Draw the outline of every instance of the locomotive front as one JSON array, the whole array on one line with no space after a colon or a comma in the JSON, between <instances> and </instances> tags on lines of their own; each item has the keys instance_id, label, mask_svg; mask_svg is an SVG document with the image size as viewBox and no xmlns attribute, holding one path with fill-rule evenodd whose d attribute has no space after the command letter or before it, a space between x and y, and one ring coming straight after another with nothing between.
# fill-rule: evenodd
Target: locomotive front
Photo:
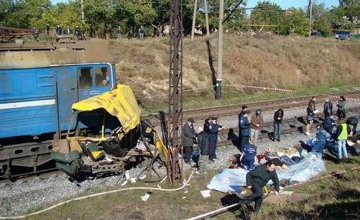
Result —
<instances>
[{"instance_id":1,"label":"locomotive front","mask_svg":"<svg viewBox=\"0 0 360 220\"><path fill-rule=\"evenodd\" d=\"M8 178L26 174L45 171L49 169L48 163L53 163L50 154L53 148L52 140L63 139L69 127L72 114L72 104L79 101L111 90L116 87L115 68L111 57L103 46L95 43L88 47L81 45L72 45L68 47L57 48L53 46L49 47L40 46L8 48L0 48L0 119L1 123L0 138L0 178ZM80 128L86 129L86 125L81 125ZM70 130L76 128L74 123Z\"/></svg>"}]
</instances>

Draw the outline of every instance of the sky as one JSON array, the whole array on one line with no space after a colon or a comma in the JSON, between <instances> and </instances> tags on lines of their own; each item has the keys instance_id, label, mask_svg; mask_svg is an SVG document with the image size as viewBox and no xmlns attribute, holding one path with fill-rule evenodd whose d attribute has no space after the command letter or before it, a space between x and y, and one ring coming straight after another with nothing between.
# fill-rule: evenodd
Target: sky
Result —
<instances>
[{"instance_id":1,"label":"sky","mask_svg":"<svg viewBox=\"0 0 360 220\"><path fill-rule=\"evenodd\" d=\"M266 0L274 3L275 3L281 6L281 8L285 9L290 7L301 8L305 8L308 4L308 0ZM335 7L339 5L339 0L315 0L316 3L325 3L325 5L327 8L331 8L332 6L336 6ZM247 6L245 7L255 7L257 3L262 1L264 0L247 0ZM52 3L55 4L59 2L63 2L67 4L68 0L51 0Z\"/></svg>"}]
</instances>

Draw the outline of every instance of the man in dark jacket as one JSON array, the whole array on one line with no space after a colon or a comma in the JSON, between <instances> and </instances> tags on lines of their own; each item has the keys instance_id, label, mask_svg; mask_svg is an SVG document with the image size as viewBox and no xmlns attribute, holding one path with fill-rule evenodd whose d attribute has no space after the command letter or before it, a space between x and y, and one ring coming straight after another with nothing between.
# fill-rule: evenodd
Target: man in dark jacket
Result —
<instances>
[{"instance_id":1,"label":"man in dark jacket","mask_svg":"<svg viewBox=\"0 0 360 220\"><path fill-rule=\"evenodd\" d=\"M250 135L250 125L248 117L249 113L249 110L244 110L243 113L240 118L238 126L240 130L241 139L240 146L240 151L243 152L245 146L248 142Z\"/></svg>"},{"instance_id":2,"label":"man in dark jacket","mask_svg":"<svg viewBox=\"0 0 360 220\"><path fill-rule=\"evenodd\" d=\"M208 133L204 131L202 127L198 127L197 133L197 143L198 143L197 147L197 151L199 155L199 158L197 162L198 172L200 174L204 173L206 172L206 168L205 164L209 154L209 144Z\"/></svg>"},{"instance_id":3,"label":"man in dark jacket","mask_svg":"<svg viewBox=\"0 0 360 220\"><path fill-rule=\"evenodd\" d=\"M262 188L267 184L270 179L273 181L275 189L275 194L277 197L279 190L279 180L277 174L275 170L276 166L272 160L270 160L266 163L258 166L253 170L247 173L246 178L246 182L247 188L251 188L252 194L244 197L240 196L241 200L242 199L241 203L248 204L253 201L255 201L254 211L257 213L259 212L263 199L263 190Z\"/></svg>"},{"instance_id":4,"label":"man in dark jacket","mask_svg":"<svg viewBox=\"0 0 360 220\"><path fill-rule=\"evenodd\" d=\"M351 136L355 134L356 134L357 125L358 123L358 119L355 117L350 117L346 120L346 124L350 126L350 131L349 135Z\"/></svg>"},{"instance_id":5,"label":"man in dark jacket","mask_svg":"<svg viewBox=\"0 0 360 220\"><path fill-rule=\"evenodd\" d=\"M273 141L276 140L280 142L280 138L281 124L284 116L284 112L282 108L278 109L274 114L274 128L273 137Z\"/></svg>"},{"instance_id":6,"label":"man in dark jacket","mask_svg":"<svg viewBox=\"0 0 360 220\"><path fill-rule=\"evenodd\" d=\"M315 105L316 98L314 95L311 100L310 99L309 104L306 110L307 111L306 124L306 131L305 133L308 137L310 134L310 130L314 120L314 117L317 111Z\"/></svg>"},{"instance_id":7,"label":"man in dark jacket","mask_svg":"<svg viewBox=\"0 0 360 220\"><path fill-rule=\"evenodd\" d=\"M241 118L243 115L244 111L248 111L248 106L246 105L242 105L242 108L238 116L238 122L240 122ZM241 143L241 129L239 126L239 131L238 142Z\"/></svg>"},{"instance_id":8,"label":"man in dark jacket","mask_svg":"<svg viewBox=\"0 0 360 220\"><path fill-rule=\"evenodd\" d=\"M323 113L324 111L324 117L329 117L333 115L333 104L329 101L331 100L327 99L326 100L324 104Z\"/></svg>"},{"instance_id":9,"label":"man in dark jacket","mask_svg":"<svg viewBox=\"0 0 360 220\"><path fill-rule=\"evenodd\" d=\"M185 163L190 164L190 159L191 153L193 149L193 146L196 135L195 136L195 131L193 125L195 123L193 118L189 118L187 122L183 127L183 136L182 134L183 142L183 146L185 157Z\"/></svg>"},{"instance_id":10,"label":"man in dark jacket","mask_svg":"<svg viewBox=\"0 0 360 220\"><path fill-rule=\"evenodd\" d=\"M216 151L218 136L218 131L223 129L223 126L218 124L217 121L217 117L213 117L210 119L212 119L211 123L209 126L209 149L210 151L209 158L212 162L213 161L218 158L216 156Z\"/></svg>"}]
</instances>

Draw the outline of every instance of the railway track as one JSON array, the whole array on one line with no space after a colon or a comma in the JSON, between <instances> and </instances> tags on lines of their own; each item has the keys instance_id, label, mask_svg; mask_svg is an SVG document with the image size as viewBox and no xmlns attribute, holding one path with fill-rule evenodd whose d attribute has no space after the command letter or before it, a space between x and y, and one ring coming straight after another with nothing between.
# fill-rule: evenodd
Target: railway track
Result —
<instances>
[{"instance_id":1,"label":"railway track","mask_svg":"<svg viewBox=\"0 0 360 220\"><path fill-rule=\"evenodd\" d=\"M221 106L210 108L203 108L187 110L183 110L183 115L184 119L191 117L196 121L198 120L202 121L210 116L214 116L215 115L221 117L237 116L241 110L243 105L247 105L250 110L261 109L263 112L268 111L274 111L280 108L287 109L298 107L304 107L304 110L312 96L302 96L300 97L290 98L275 100L257 102L253 102L243 103L232 105ZM326 98L329 98L333 102L337 101L340 95L343 95L347 98L356 98L360 97L360 91L350 91L352 92L333 93L318 95L316 95L317 99L317 103L324 103ZM151 122L155 127L160 126L159 114L149 114L142 117Z\"/></svg>"},{"instance_id":2,"label":"railway track","mask_svg":"<svg viewBox=\"0 0 360 220\"><path fill-rule=\"evenodd\" d=\"M294 117L292 118L284 119L282 123L281 135L299 133L304 133L306 125L306 121L305 117ZM219 137L218 146L232 145L236 145L239 133L239 127L235 127L233 128L227 128L219 131ZM258 138L261 139L269 138L273 131L273 122L267 122L263 124L263 125ZM318 124L323 122L323 114L319 114L314 118L314 122L313 129ZM348 110L352 112L352 116L359 118L360 114L360 107L352 108Z\"/></svg>"},{"instance_id":3,"label":"railway track","mask_svg":"<svg viewBox=\"0 0 360 220\"><path fill-rule=\"evenodd\" d=\"M289 109L299 107L307 107L309 99L313 96L303 96L301 97L291 98L259 102L243 103L235 105L221 106L220 107L196 109L184 111L184 118L192 117L196 120L201 121L211 115L215 115L223 118L226 117L235 117L237 121L237 116L243 105L247 105L250 109L255 109L260 108L263 112L275 110L279 108ZM298 117L283 119L282 134L301 133L305 128L305 122ZM236 144L239 132L237 127L225 129L219 132L219 141L218 145L220 146ZM26 176L50 172L57 169L54 167L47 167L39 169L36 166L34 161L34 166L31 171L27 168L25 172L11 172L11 178L17 179ZM345 95L345 97L350 98L354 97L355 99L360 96L360 91L351 91L353 92L341 93L335 93L320 95L317 96L317 102L320 103L324 102L327 97L334 101L341 95ZM268 122L263 125L259 138L268 138L273 129L273 122ZM160 126L158 118L158 114L151 114L142 118L148 120L156 127ZM44 160L48 159L47 156L51 150L47 144L44 149L35 147L36 151L40 152ZM9 147L18 150L20 149L18 145L14 145ZM316 119L317 123L321 122L321 114ZM357 107L353 109L348 109L351 111L360 111ZM6 173L0 178L0 179L6 177ZM35 162L41 158L37 156ZM27 158L23 160L31 159L31 157ZM360 113L356 113L357 117Z\"/></svg>"}]
</instances>

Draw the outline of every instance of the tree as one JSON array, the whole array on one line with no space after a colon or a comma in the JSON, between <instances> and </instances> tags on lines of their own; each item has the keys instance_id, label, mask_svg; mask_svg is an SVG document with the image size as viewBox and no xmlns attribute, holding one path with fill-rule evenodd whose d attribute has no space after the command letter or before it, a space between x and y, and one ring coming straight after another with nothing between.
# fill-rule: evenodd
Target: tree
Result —
<instances>
[{"instance_id":1,"label":"tree","mask_svg":"<svg viewBox=\"0 0 360 220\"><path fill-rule=\"evenodd\" d=\"M277 26L280 25L285 15L284 10L282 10L280 6L274 3L270 3L269 1L265 1L263 2L259 2L251 13L250 18L250 23L254 25L273 25ZM268 29L272 30L276 30L279 28L275 27L273 27Z\"/></svg>"},{"instance_id":2,"label":"tree","mask_svg":"<svg viewBox=\"0 0 360 220\"><path fill-rule=\"evenodd\" d=\"M325 6L322 2L321 4L313 4L312 10L314 11L312 12L313 18L313 29L325 36L327 36L331 35L332 31L332 27L330 19L331 14L330 13L328 9L327 10Z\"/></svg>"},{"instance_id":3,"label":"tree","mask_svg":"<svg viewBox=\"0 0 360 220\"><path fill-rule=\"evenodd\" d=\"M360 0L339 0L339 7L343 9L344 11L345 16L352 22L353 22L360 19Z\"/></svg>"},{"instance_id":4,"label":"tree","mask_svg":"<svg viewBox=\"0 0 360 220\"><path fill-rule=\"evenodd\" d=\"M279 26L279 33L282 34L287 35L292 34L296 34L304 36L308 35L309 25L309 20L307 17L306 13L303 9L299 8L291 8L287 10L283 19L280 23Z\"/></svg>"},{"instance_id":5,"label":"tree","mask_svg":"<svg viewBox=\"0 0 360 220\"><path fill-rule=\"evenodd\" d=\"M105 36L105 33L107 33L111 30L112 26L111 26L114 14L115 14L115 10L114 5L112 0L104 0L100 1L94 0L88 0L84 2L85 23L89 24L90 32L90 36L93 36L97 30L99 34Z\"/></svg>"}]
</instances>

